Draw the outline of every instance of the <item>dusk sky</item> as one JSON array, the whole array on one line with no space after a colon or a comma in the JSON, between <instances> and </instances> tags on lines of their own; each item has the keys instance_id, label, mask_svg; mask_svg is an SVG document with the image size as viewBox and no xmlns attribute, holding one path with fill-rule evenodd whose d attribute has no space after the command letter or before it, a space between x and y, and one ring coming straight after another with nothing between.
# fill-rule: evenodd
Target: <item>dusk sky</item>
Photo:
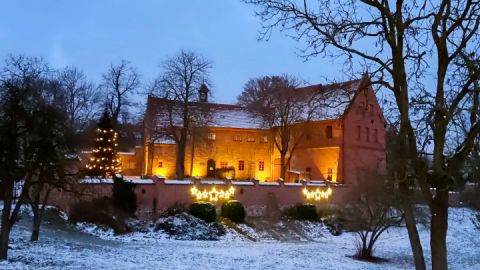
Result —
<instances>
[{"instance_id":1,"label":"dusk sky","mask_svg":"<svg viewBox=\"0 0 480 270\"><path fill-rule=\"evenodd\" d=\"M59 1L51 0L3 0L0 4L0 58L2 62L9 53L42 57L56 69L70 64L81 68L92 82L97 83L101 76L111 62L117 63L122 59L130 60L142 75L142 81L146 86L161 70L158 65L166 58L175 54L181 49L194 50L212 61L214 66L211 72L215 101L223 103L233 103L248 79L256 76L286 73L297 76L311 83L323 83L343 78L340 63L333 63L327 59L318 58L305 62L299 57L297 48L302 46L279 32L275 32L269 42L257 41L260 20L254 15L254 8L237 0L210 0L166 1L144 0Z\"/></svg>"}]
</instances>

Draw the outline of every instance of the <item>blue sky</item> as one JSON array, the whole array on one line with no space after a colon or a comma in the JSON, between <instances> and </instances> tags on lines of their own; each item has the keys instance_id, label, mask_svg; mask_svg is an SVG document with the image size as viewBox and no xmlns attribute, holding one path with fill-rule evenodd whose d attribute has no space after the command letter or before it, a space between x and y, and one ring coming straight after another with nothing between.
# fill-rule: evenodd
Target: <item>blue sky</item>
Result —
<instances>
[{"instance_id":1,"label":"blue sky","mask_svg":"<svg viewBox=\"0 0 480 270\"><path fill-rule=\"evenodd\" d=\"M118 62L122 59L130 60L142 75L142 82L147 85L160 71L159 64L166 58L176 53L181 49L194 50L212 61L214 66L211 73L216 102L232 103L241 91L243 86L249 78L265 75L286 73L300 77L311 83L324 83L336 79L342 79L341 66L328 59L318 58L305 62L297 56L299 44L282 34L276 31L269 42L257 41L260 20L254 16L253 7L236 0L185 0L181 1L143 0L79 0L75 1L63 0L1 0L0 5L0 59L11 53L43 57L54 67L58 68L68 65L73 65L83 69L91 81L98 82L102 74L111 62Z\"/></svg>"}]
</instances>

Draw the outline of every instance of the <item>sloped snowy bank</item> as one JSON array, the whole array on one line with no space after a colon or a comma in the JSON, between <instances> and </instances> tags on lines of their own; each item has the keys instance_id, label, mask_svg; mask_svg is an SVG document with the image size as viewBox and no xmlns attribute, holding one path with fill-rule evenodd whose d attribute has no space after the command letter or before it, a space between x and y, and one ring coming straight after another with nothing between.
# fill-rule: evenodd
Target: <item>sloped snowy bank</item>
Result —
<instances>
[{"instance_id":1,"label":"sloped snowy bank","mask_svg":"<svg viewBox=\"0 0 480 270\"><path fill-rule=\"evenodd\" d=\"M332 236L320 223L302 223L295 226L286 222L281 222L272 226L269 230L261 230L244 224L238 225L227 225L225 235L220 237L218 241L204 241L174 240L167 233L155 230L152 222L132 224L140 231L116 237L113 232L86 224L72 226L65 222L47 221L43 227L39 243L29 243L31 220L27 215L13 229L9 262L0 262L0 269L214 269L379 269L413 269L412 257L405 228L394 228L389 230L380 238L375 252L377 256L387 259L386 263L376 264L354 260L350 256L355 253L355 233L344 233L339 236ZM473 226L472 218L474 214L471 210L460 208L450 209L450 221L448 235L449 261L451 269L480 269L480 231ZM420 233L427 259L429 255L429 237L427 228L420 227ZM291 238L283 239L273 234L287 230Z\"/></svg>"}]
</instances>

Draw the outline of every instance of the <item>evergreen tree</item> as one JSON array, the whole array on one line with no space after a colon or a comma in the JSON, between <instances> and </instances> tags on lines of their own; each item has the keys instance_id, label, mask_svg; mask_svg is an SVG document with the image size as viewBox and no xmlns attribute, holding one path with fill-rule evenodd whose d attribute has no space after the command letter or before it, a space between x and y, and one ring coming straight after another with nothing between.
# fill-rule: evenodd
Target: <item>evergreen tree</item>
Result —
<instances>
[{"instance_id":1,"label":"evergreen tree","mask_svg":"<svg viewBox=\"0 0 480 270\"><path fill-rule=\"evenodd\" d=\"M87 171L87 175L107 177L115 173L120 171L121 166L120 159L116 157L117 141L117 132L115 132L113 122L107 110L105 110L101 118L96 131L95 147L92 152L89 163L86 165Z\"/></svg>"}]
</instances>

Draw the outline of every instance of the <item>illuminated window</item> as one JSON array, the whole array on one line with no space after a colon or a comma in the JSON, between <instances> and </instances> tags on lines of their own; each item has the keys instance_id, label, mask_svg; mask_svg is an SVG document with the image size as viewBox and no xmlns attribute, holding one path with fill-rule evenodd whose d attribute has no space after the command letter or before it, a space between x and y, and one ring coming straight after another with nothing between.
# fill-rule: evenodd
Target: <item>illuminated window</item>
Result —
<instances>
[{"instance_id":1,"label":"illuminated window","mask_svg":"<svg viewBox=\"0 0 480 270\"><path fill-rule=\"evenodd\" d=\"M216 134L214 133L209 133L208 135L208 139L213 141L216 140Z\"/></svg>"},{"instance_id":2,"label":"illuminated window","mask_svg":"<svg viewBox=\"0 0 480 270\"><path fill-rule=\"evenodd\" d=\"M234 135L233 141L234 139L234 141L238 141L241 142L242 140L242 136L240 135Z\"/></svg>"},{"instance_id":3,"label":"illuminated window","mask_svg":"<svg viewBox=\"0 0 480 270\"><path fill-rule=\"evenodd\" d=\"M333 170L332 168L328 168L327 171L327 179L331 181L332 179L333 174Z\"/></svg>"},{"instance_id":4,"label":"illuminated window","mask_svg":"<svg viewBox=\"0 0 480 270\"><path fill-rule=\"evenodd\" d=\"M367 126L365 130L366 130L366 141L369 142L370 140L370 130Z\"/></svg>"},{"instance_id":5,"label":"illuminated window","mask_svg":"<svg viewBox=\"0 0 480 270\"><path fill-rule=\"evenodd\" d=\"M238 170L240 171L244 171L244 169L245 165L244 160L239 160L238 166Z\"/></svg>"},{"instance_id":6,"label":"illuminated window","mask_svg":"<svg viewBox=\"0 0 480 270\"><path fill-rule=\"evenodd\" d=\"M228 166L228 162L224 161L221 161L220 163L220 167L223 168L227 168Z\"/></svg>"},{"instance_id":7,"label":"illuminated window","mask_svg":"<svg viewBox=\"0 0 480 270\"><path fill-rule=\"evenodd\" d=\"M163 162L161 161L158 162L158 167L161 168L163 168Z\"/></svg>"},{"instance_id":8,"label":"illuminated window","mask_svg":"<svg viewBox=\"0 0 480 270\"><path fill-rule=\"evenodd\" d=\"M247 142L255 142L255 137L251 135L248 135L247 138Z\"/></svg>"},{"instance_id":9,"label":"illuminated window","mask_svg":"<svg viewBox=\"0 0 480 270\"><path fill-rule=\"evenodd\" d=\"M268 142L268 137L266 136L262 136L260 141L264 143Z\"/></svg>"},{"instance_id":10,"label":"illuminated window","mask_svg":"<svg viewBox=\"0 0 480 270\"><path fill-rule=\"evenodd\" d=\"M265 165L264 161L259 161L259 171L264 171L265 167Z\"/></svg>"},{"instance_id":11,"label":"illuminated window","mask_svg":"<svg viewBox=\"0 0 480 270\"><path fill-rule=\"evenodd\" d=\"M361 126L357 126L357 140L360 140L361 138Z\"/></svg>"},{"instance_id":12,"label":"illuminated window","mask_svg":"<svg viewBox=\"0 0 480 270\"><path fill-rule=\"evenodd\" d=\"M326 137L329 138L333 138L333 127L330 125L329 124L326 128Z\"/></svg>"}]
</instances>

